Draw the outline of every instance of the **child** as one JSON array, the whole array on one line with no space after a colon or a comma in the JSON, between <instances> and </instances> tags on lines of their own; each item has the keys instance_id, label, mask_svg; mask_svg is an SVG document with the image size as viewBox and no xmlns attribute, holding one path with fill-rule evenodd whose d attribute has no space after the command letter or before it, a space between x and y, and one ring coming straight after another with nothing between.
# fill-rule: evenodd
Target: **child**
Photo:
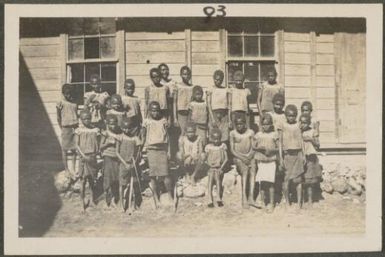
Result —
<instances>
[{"instance_id":1,"label":"child","mask_svg":"<svg viewBox=\"0 0 385 257\"><path fill-rule=\"evenodd\" d=\"M127 203L126 204L128 186L132 187L134 186L130 183L131 177L135 175L134 165L139 162L141 145L141 141L136 134L136 124L133 117L127 118L128 117L123 117L121 125L121 129L123 133L120 136L117 141L116 154L120 161L119 174L119 179L120 197L123 209L125 212ZM129 210L131 209L131 206L128 206ZM130 190L134 190L131 187Z\"/></svg>"},{"instance_id":2,"label":"child","mask_svg":"<svg viewBox=\"0 0 385 257\"><path fill-rule=\"evenodd\" d=\"M149 118L145 119L143 125L143 135L142 137L146 146L151 179L150 183L154 198L156 208L160 208L160 196L158 190L158 179L163 179L168 195L169 204L171 204L173 197L172 182L169 174L168 157L168 146L169 142L168 133L169 123L162 115L160 104L154 100L149 106Z\"/></svg>"},{"instance_id":3,"label":"child","mask_svg":"<svg viewBox=\"0 0 385 257\"><path fill-rule=\"evenodd\" d=\"M82 110L80 114L80 118L83 126L80 127L75 130L77 137L76 143L76 147L80 156L79 161L79 174L82 181L82 189L81 194L83 202L83 207L85 210L89 203L85 201L85 191L86 183L88 182L92 192L92 200L95 204L96 199L94 197L94 189L97 177L98 170L97 159L97 155L99 151L99 142L100 132L99 128L93 126L91 121L92 117L90 111L86 110Z\"/></svg>"},{"instance_id":4,"label":"child","mask_svg":"<svg viewBox=\"0 0 385 257\"><path fill-rule=\"evenodd\" d=\"M240 113L246 115L246 119L247 127L250 128L250 115L249 102L248 98L251 94L250 90L248 88L244 88L244 75L241 70L240 72L239 70L234 73L234 77L235 87L231 89L230 93L231 93L230 101L231 111L231 123L234 124L234 120L235 116L236 113Z\"/></svg>"},{"instance_id":5,"label":"child","mask_svg":"<svg viewBox=\"0 0 385 257\"><path fill-rule=\"evenodd\" d=\"M296 120L298 112L296 105L288 105L285 109L286 122L282 123L277 129L279 134L280 140L280 163L281 169L285 169L285 176L283 184L283 188L284 196L286 201L290 206L289 192L290 182L296 186L298 206L299 210L302 206L302 187L304 168L302 145L302 135L300 127Z\"/></svg>"},{"instance_id":6,"label":"child","mask_svg":"<svg viewBox=\"0 0 385 257\"><path fill-rule=\"evenodd\" d=\"M103 123L105 115L105 102L109 95L107 92L102 92L102 87L99 76L95 74L93 74L90 78L90 86L92 87L93 91L84 93L84 107L90 111L92 115L92 122L96 127L101 128L100 129L104 127L104 123Z\"/></svg>"},{"instance_id":7,"label":"child","mask_svg":"<svg viewBox=\"0 0 385 257\"><path fill-rule=\"evenodd\" d=\"M113 95L112 95L110 99L111 99L110 102L111 109L109 109L106 113L107 115L112 114L116 116L117 117L118 125L119 126L121 126L121 124L123 117L126 117L126 112L123 107L122 100L121 96L117 94Z\"/></svg>"},{"instance_id":8,"label":"child","mask_svg":"<svg viewBox=\"0 0 385 257\"><path fill-rule=\"evenodd\" d=\"M275 200L274 186L276 173L276 163L279 146L279 140L278 133L274 131L272 118L270 114L266 113L262 115L261 122L262 131L257 133L254 138L254 142L253 147L255 151L254 159L257 162L258 170L256 177L256 181L259 182L260 191L262 203L263 208L265 205L265 192L266 190L269 197L270 202L268 206L267 211L269 213L273 212L274 208Z\"/></svg>"},{"instance_id":9,"label":"child","mask_svg":"<svg viewBox=\"0 0 385 257\"><path fill-rule=\"evenodd\" d=\"M140 136L140 131L141 125L143 121L140 105L140 99L136 96L134 96L135 90L135 84L134 80L130 79L126 79L124 86L125 94L122 98L123 106L126 112L126 116L132 119L134 123L132 125L136 124L136 126L133 126L134 133L136 136Z\"/></svg>"},{"instance_id":10,"label":"child","mask_svg":"<svg viewBox=\"0 0 385 257\"><path fill-rule=\"evenodd\" d=\"M194 123L196 127L196 133L201 137L203 145L205 146L206 145L207 137L207 132L208 128L207 124L208 116L208 111L206 102L203 99L203 91L202 87L198 86L194 86L193 89L193 93L192 100L188 105L188 111L189 109L188 117L188 121Z\"/></svg>"},{"instance_id":11,"label":"child","mask_svg":"<svg viewBox=\"0 0 385 257\"><path fill-rule=\"evenodd\" d=\"M196 181L195 182L197 172L199 171L202 165L202 160L204 159L203 146L202 140L200 136L196 135L196 126L192 123L187 123L185 131L184 136L181 136L179 140L179 151L177 154L177 158L179 161L182 168L186 173L188 177L188 181L194 185Z\"/></svg>"},{"instance_id":12,"label":"child","mask_svg":"<svg viewBox=\"0 0 385 257\"><path fill-rule=\"evenodd\" d=\"M322 167L319 163L316 153L320 145L318 136L315 129L311 128L311 117L307 114L302 114L300 117L300 124L302 133L303 143L303 148L306 159L305 164L304 185L308 195L308 203L311 208L313 201L313 194L315 185L321 181L322 173Z\"/></svg>"},{"instance_id":13,"label":"child","mask_svg":"<svg viewBox=\"0 0 385 257\"><path fill-rule=\"evenodd\" d=\"M242 204L243 208L247 208L251 205L254 205L254 192L256 169L254 160L252 161L254 154L252 147L252 140L254 136L253 130L247 128L245 115L241 114L235 117L235 129L230 132L230 145L231 151L234 157L234 162L236 166L238 172L242 178ZM247 194L247 185L249 185L249 191Z\"/></svg>"},{"instance_id":14,"label":"child","mask_svg":"<svg viewBox=\"0 0 385 257\"><path fill-rule=\"evenodd\" d=\"M150 77L152 81L152 85L149 86L145 88L145 107L146 105L145 114L145 119L149 116L147 107L149 107L149 103L153 102L154 101L159 103L160 109L162 117L166 118L169 122L170 120L170 115L169 110L171 110L171 97L170 90L168 86L165 86L160 83L161 79L161 75L159 69L157 68L152 68L150 71Z\"/></svg>"},{"instance_id":15,"label":"child","mask_svg":"<svg viewBox=\"0 0 385 257\"><path fill-rule=\"evenodd\" d=\"M310 116L311 120L311 128L314 130L315 136L319 137L319 130L320 122L315 118L317 117L312 116L313 107L311 102L309 101L304 101L301 105L301 114L306 114Z\"/></svg>"},{"instance_id":16,"label":"child","mask_svg":"<svg viewBox=\"0 0 385 257\"><path fill-rule=\"evenodd\" d=\"M76 151L75 136L74 131L78 126L78 118L77 111L78 107L74 100L73 95L74 87L69 84L64 84L62 87L62 94L64 99L58 102L56 106L57 110L57 117L58 123L61 129L61 134L62 138L61 142L62 150L62 157L64 165L66 172L70 175L72 180L76 179L75 169L76 157ZM70 161L70 167L67 165Z\"/></svg>"},{"instance_id":17,"label":"child","mask_svg":"<svg viewBox=\"0 0 385 257\"><path fill-rule=\"evenodd\" d=\"M188 118L188 106L192 98L193 92L193 87L190 81L191 79L191 69L187 66L183 66L180 70L180 74L182 82L177 84L174 91L174 110L175 124L179 125L182 135L185 131Z\"/></svg>"},{"instance_id":18,"label":"child","mask_svg":"<svg viewBox=\"0 0 385 257\"><path fill-rule=\"evenodd\" d=\"M108 114L106 120L107 126L107 130L103 134L102 141L100 147L104 162L104 178L103 182L104 186L104 190L106 194L106 200L107 206L110 206L113 197L116 205L119 198L119 192L118 188L119 180L119 166L120 162L116 154L116 143L119 138L120 130L118 124L118 120L116 116L112 114Z\"/></svg>"},{"instance_id":19,"label":"child","mask_svg":"<svg viewBox=\"0 0 385 257\"><path fill-rule=\"evenodd\" d=\"M230 118L229 101L229 93L227 88L222 85L224 78L224 74L222 70L216 70L213 76L214 82L214 86L211 90L207 91L207 100L209 111L210 117L209 115L210 121L210 129L216 127L220 129L222 134L222 142L228 142L229 138L229 122Z\"/></svg>"},{"instance_id":20,"label":"child","mask_svg":"<svg viewBox=\"0 0 385 257\"><path fill-rule=\"evenodd\" d=\"M269 112L267 112L271 115L273 123L274 128L276 131L278 126L279 128L283 122L286 122L286 118L283 109L285 103L285 99L283 95L279 93L278 93L274 95L273 100L273 111Z\"/></svg>"},{"instance_id":21,"label":"child","mask_svg":"<svg viewBox=\"0 0 385 257\"><path fill-rule=\"evenodd\" d=\"M227 148L225 144L221 142L221 130L214 128L211 132L211 141L205 148L206 157L206 161L209 167L208 176L208 189L210 200L208 207L213 208L214 207L213 188L215 182L217 189L217 194L219 198L217 202L218 207L222 207L224 205L222 199L223 191L222 187L223 169L228 159L227 154Z\"/></svg>"},{"instance_id":22,"label":"child","mask_svg":"<svg viewBox=\"0 0 385 257\"><path fill-rule=\"evenodd\" d=\"M267 78L267 82L264 82L261 86L258 93L257 100L258 106L261 114L267 112L272 112L274 108L273 103L273 98L275 94L279 93L283 95L284 95L284 89L281 85L276 82L277 73L274 67L272 70L268 71Z\"/></svg>"},{"instance_id":23,"label":"child","mask_svg":"<svg viewBox=\"0 0 385 257\"><path fill-rule=\"evenodd\" d=\"M161 74L161 84L165 86L168 86L172 93L176 86L176 82L172 79L169 77L169 73L170 73L168 65L164 63L162 63L158 65L158 68Z\"/></svg>"}]
</instances>

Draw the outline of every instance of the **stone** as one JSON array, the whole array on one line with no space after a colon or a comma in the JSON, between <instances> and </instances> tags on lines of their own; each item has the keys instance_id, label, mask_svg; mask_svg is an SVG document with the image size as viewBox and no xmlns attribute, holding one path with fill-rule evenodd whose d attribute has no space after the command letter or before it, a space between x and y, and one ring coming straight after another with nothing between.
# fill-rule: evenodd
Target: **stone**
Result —
<instances>
[{"instance_id":1,"label":"stone","mask_svg":"<svg viewBox=\"0 0 385 257\"><path fill-rule=\"evenodd\" d=\"M341 177L338 177L331 181L331 184L334 190L335 191L340 192L338 193L342 194L346 192L347 192L349 186L348 185L345 179Z\"/></svg>"},{"instance_id":2,"label":"stone","mask_svg":"<svg viewBox=\"0 0 385 257\"><path fill-rule=\"evenodd\" d=\"M330 194L333 193L334 189L333 191L333 187L330 182L325 181L320 183L320 187L322 191Z\"/></svg>"},{"instance_id":3,"label":"stone","mask_svg":"<svg viewBox=\"0 0 385 257\"><path fill-rule=\"evenodd\" d=\"M54 180L54 182L55 186L59 193L67 192L69 188L71 183L71 179L68 173L64 170L64 171L59 172L55 175Z\"/></svg>"},{"instance_id":4,"label":"stone","mask_svg":"<svg viewBox=\"0 0 385 257\"><path fill-rule=\"evenodd\" d=\"M205 193L206 188L198 184L196 185L190 185L186 186L183 190L183 196L189 198L195 198L202 197L206 194Z\"/></svg>"}]
</instances>

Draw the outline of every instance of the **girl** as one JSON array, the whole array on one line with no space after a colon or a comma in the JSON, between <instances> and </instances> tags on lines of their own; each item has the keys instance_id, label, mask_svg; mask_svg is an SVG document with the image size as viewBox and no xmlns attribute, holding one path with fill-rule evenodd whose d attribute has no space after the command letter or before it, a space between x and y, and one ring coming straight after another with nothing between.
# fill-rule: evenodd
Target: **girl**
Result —
<instances>
[{"instance_id":1,"label":"girl","mask_svg":"<svg viewBox=\"0 0 385 257\"><path fill-rule=\"evenodd\" d=\"M300 124L302 133L303 143L303 148L306 159L305 164L304 185L307 192L309 205L311 208L313 201L313 196L315 185L321 181L322 173L322 167L319 163L316 153L320 146L319 140L318 136L316 132L311 126L311 117L307 114L302 114L300 117Z\"/></svg>"},{"instance_id":2,"label":"girl","mask_svg":"<svg viewBox=\"0 0 385 257\"><path fill-rule=\"evenodd\" d=\"M214 128L211 132L211 141L205 148L206 157L206 161L209 167L208 176L208 189L210 200L208 207L213 208L214 207L213 188L215 182L217 189L217 194L219 198L217 202L218 207L222 207L224 205L222 199L223 191L222 187L223 169L228 159L227 154L227 148L225 144L221 142L221 131Z\"/></svg>"},{"instance_id":3,"label":"girl","mask_svg":"<svg viewBox=\"0 0 385 257\"><path fill-rule=\"evenodd\" d=\"M262 124L261 122L262 131L257 133L254 138L253 149L254 147L255 153L254 158L257 163L258 168L258 172L256 177L256 181L259 182L260 192L261 196L262 206L265 207L265 190L268 195L269 201L270 199L267 211L269 213L273 212L274 208L275 201L274 197L275 193L274 187L276 172L276 163L279 146L279 140L278 133L274 131L272 118L270 114L266 113L261 117Z\"/></svg>"},{"instance_id":4,"label":"girl","mask_svg":"<svg viewBox=\"0 0 385 257\"><path fill-rule=\"evenodd\" d=\"M311 120L311 127L314 131L316 136L318 137L319 135L319 130L320 124L319 120L316 119L316 117L312 116L313 107L311 102L309 101L304 101L301 105L301 114L305 114L310 116Z\"/></svg>"},{"instance_id":5,"label":"girl","mask_svg":"<svg viewBox=\"0 0 385 257\"><path fill-rule=\"evenodd\" d=\"M80 157L79 160L79 175L82 180L81 195L83 203L83 208L86 209L90 201L85 201L85 192L86 184L88 181L92 194L92 200L95 204L96 199L94 197L94 189L97 177L98 170L97 159L97 155L99 151L99 142L100 132L99 128L93 126L91 121L92 117L91 113L87 110L82 110L80 114L80 118L83 126L75 130L76 138L76 147Z\"/></svg>"},{"instance_id":6,"label":"girl","mask_svg":"<svg viewBox=\"0 0 385 257\"><path fill-rule=\"evenodd\" d=\"M242 204L243 208L247 208L251 205L255 205L254 198L254 192L256 169L254 160L252 161L254 154L252 147L252 139L254 135L253 130L247 128L245 116L241 114L235 117L235 130L230 131L230 145L231 151L234 157L234 162L236 166L238 172L242 178ZM247 194L247 187L249 188L249 192Z\"/></svg>"},{"instance_id":7,"label":"girl","mask_svg":"<svg viewBox=\"0 0 385 257\"><path fill-rule=\"evenodd\" d=\"M188 118L188 107L193 95L193 87L191 83L191 69L187 66L183 66L180 70L180 74L182 82L177 84L174 91L174 112L175 122L180 128L181 133L183 134L185 130Z\"/></svg>"},{"instance_id":8,"label":"girl","mask_svg":"<svg viewBox=\"0 0 385 257\"><path fill-rule=\"evenodd\" d=\"M234 74L234 76L235 88L231 88L230 106L231 112L231 128L233 123L234 125L234 120L236 113L240 113L246 115L246 119L247 127L250 128L250 115L249 102L248 98L251 94L250 90L248 88L244 88L244 76L242 72L242 71L237 70Z\"/></svg>"},{"instance_id":9,"label":"girl","mask_svg":"<svg viewBox=\"0 0 385 257\"><path fill-rule=\"evenodd\" d=\"M204 159L203 146L202 140L200 136L196 135L196 126L192 123L187 123L185 131L184 136L181 136L179 140L179 151L177 154L177 158L183 171L186 171L187 176L189 181L194 185L196 181L195 180L197 172L199 171L202 165L202 160Z\"/></svg>"},{"instance_id":10,"label":"girl","mask_svg":"<svg viewBox=\"0 0 385 257\"><path fill-rule=\"evenodd\" d=\"M283 95L284 95L284 89L281 85L276 82L277 73L274 67L272 70L268 71L267 78L267 82L262 83L262 84L259 90L257 98L257 102L259 109L261 113L268 112L272 112L274 108L273 105L273 98L275 94L279 93Z\"/></svg>"},{"instance_id":11,"label":"girl","mask_svg":"<svg viewBox=\"0 0 385 257\"><path fill-rule=\"evenodd\" d=\"M104 162L104 180L103 182L104 186L104 190L106 194L106 200L107 206L110 206L112 198L114 198L114 203L117 204L119 197L119 191L118 187L119 181L119 160L116 154L116 143L119 138L120 130L118 124L118 120L116 116L112 114L108 114L106 119L107 125L107 130L103 134L102 141L100 147Z\"/></svg>"},{"instance_id":12,"label":"girl","mask_svg":"<svg viewBox=\"0 0 385 257\"><path fill-rule=\"evenodd\" d=\"M273 111L269 112L272 118L274 128L276 131L276 128L281 126L279 125L286 121L286 118L283 109L285 102L284 96L282 94L278 93L274 95L273 100Z\"/></svg>"},{"instance_id":13,"label":"girl","mask_svg":"<svg viewBox=\"0 0 385 257\"><path fill-rule=\"evenodd\" d=\"M161 80L161 74L158 68L152 68L150 71L150 77L152 81L152 85L149 86L145 88L145 107L146 105L145 114L145 119L149 116L147 107L149 107L149 104L154 101L158 102L159 106L160 106L161 116L165 118L170 122L170 115L169 110L171 110L171 96L169 87L161 84L160 82Z\"/></svg>"},{"instance_id":14,"label":"girl","mask_svg":"<svg viewBox=\"0 0 385 257\"><path fill-rule=\"evenodd\" d=\"M283 190L286 203L290 205L289 191L289 187L291 183L296 186L298 206L299 210L302 206L302 187L304 168L302 145L302 135L300 127L297 122L296 119L298 112L296 105L288 105L285 109L286 122L283 123L277 128L278 130L280 141L280 163L281 169L285 169L285 175L283 185Z\"/></svg>"},{"instance_id":15,"label":"girl","mask_svg":"<svg viewBox=\"0 0 385 257\"><path fill-rule=\"evenodd\" d=\"M141 146L141 141L136 134L136 126L135 122L132 117L129 118L125 117L122 120L121 127L122 133L118 139L117 144L116 150L116 154L120 161L119 172L119 179L120 197L122 205L123 211L125 211L127 207L127 191L128 187L133 187L133 184L130 183L131 177L135 175L134 165L139 163ZM131 205L128 205L128 209L131 210ZM133 188L130 188L132 193Z\"/></svg>"},{"instance_id":16,"label":"girl","mask_svg":"<svg viewBox=\"0 0 385 257\"><path fill-rule=\"evenodd\" d=\"M214 83L214 87L210 90L207 91L207 100L209 112L210 116L209 115L210 121L210 129L215 127L220 129L222 134L222 142L228 142L229 138L229 122L230 118L229 101L229 93L227 88L222 85L224 78L224 74L222 70L216 70L213 75Z\"/></svg>"},{"instance_id":17,"label":"girl","mask_svg":"<svg viewBox=\"0 0 385 257\"><path fill-rule=\"evenodd\" d=\"M207 132L208 128L207 124L208 116L207 104L206 103L203 99L203 91L202 87L198 86L194 86L193 91L193 95L192 100L188 105L188 121L194 123L196 127L196 133L201 137L203 145L206 145L207 137Z\"/></svg>"},{"instance_id":18,"label":"girl","mask_svg":"<svg viewBox=\"0 0 385 257\"><path fill-rule=\"evenodd\" d=\"M162 114L159 102L152 101L149 106L149 118L145 119L143 125L143 138L146 147L151 179L150 184L152 190L156 208L160 208L160 196L158 190L158 179L163 180L166 188L169 202L167 204L172 204L173 197L172 182L169 174L168 157L168 148L169 140L168 133L169 123Z\"/></svg>"},{"instance_id":19,"label":"girl","mask_svg":"<svg viewBox=\"0 0 385 257\"><path fill-rule=\"evenodd\" d=\"M122 100L120 95L119 95L116 94L111 96L111 101L110 103L111 109L106 112L107 116L111 114L116 116L118 124L118 126L121 126L121 124L123 117L126 117L126 112L123 107Z\"/></svg>"},{"instance_id":20,"label":"girl","mask_svg":"<svg viewBox=\"0 0 385 257\"><path fill-rule=\"evenodd\" d=\"M64 99L58 102L56 106L57 112L57 117L58 123L61 129L61 136L62 156L63 162L66 172L70 175L71 179L75 181L77 177L75 169L76 157L76 151L75 136L74 131L78 126L78 118L77 111L78 107L76 103L74 103L74 99L73 95L74 87L69 84L64 84L62 87L62 94Z\"/></svg>"},{"instance_id":21,"label":"girl","mask_svg":"<svg viewBox=\"0 0 385 257\"><path fill-rule=\"evenodd\" d=\"M104 119L106 110L106 106L105 104L106 100L109 96L110 95L106 92L102 92L102 87L99 76L95 74L93 74L90 78L90 85L94 91L88 92L87 91L84 95L84 107L90 111L92 116L92 121L93 125L101 129L104 127Z\"/></svg>"},{"instance_id":22,"label":"girl","mask_svg":"<svg viewBox=\"0 0 385 257\"><path fill-rule=\"evenodd\" d=\"M125 94L122 98L123 106L126 112L126 116L132 119L133 121L133 126L134 133L136 136L140 136L140 131L141 125L143 121L140 105L140 99L136 96L134 96L135 90L135 84L134 80L130 79L126 79L124 86Z\"/></svg>"}]
</instances>

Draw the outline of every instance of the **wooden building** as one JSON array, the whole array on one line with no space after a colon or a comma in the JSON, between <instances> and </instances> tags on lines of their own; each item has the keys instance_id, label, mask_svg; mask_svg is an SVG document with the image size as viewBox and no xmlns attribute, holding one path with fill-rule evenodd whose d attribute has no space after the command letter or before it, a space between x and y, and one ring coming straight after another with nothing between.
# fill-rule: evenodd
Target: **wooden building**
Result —
<instances>
[{"instance_id":1,"label":"wooden building","mask_svg":"<svg viewBox=\"0 0 385 257\"><path fill-rule=\"evenodd\" d=\"M143 97L145 87L150 84L149 69L163 62L169 65L172 79L179 80L179 68L184 65L191 67L193 84L209 87L213 86L212 75L217 68L226 71L226 84L231 85L233 71L240 69L246 74L246 85L255 94L259 83L265 79L266 71L274 65L278 73L278 79L285 87L286 104L294 103L298 106L305 100L310 100L314 106L314 113L320 121L320 138L323 149L365 149L366 138L365 134L366 46L365 40L366 30L365 20L356 18L347 19L339 18L232 18L207 20L203 18L91 18L84 19L56 18L22 18L20 24L20 145L22 157L33 159L37 156L49 156L60 159L60 130L57 125L55 104L61 97L61 85L66 82L75 84L80 95L78 102L82 105L82 94L89 89L87 82L91 73L100 73L104 88L111 93L122 93L124 80L128 78L134 79L137 87L136 95Z\"/></svg>"}]
</instances>

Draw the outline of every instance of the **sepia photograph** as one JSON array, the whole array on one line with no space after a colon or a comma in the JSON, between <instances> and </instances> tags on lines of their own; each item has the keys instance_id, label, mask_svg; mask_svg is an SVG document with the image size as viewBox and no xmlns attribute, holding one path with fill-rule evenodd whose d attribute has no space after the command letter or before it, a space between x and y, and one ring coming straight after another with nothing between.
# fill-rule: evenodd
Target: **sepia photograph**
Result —
<instances>
[{"instance_id":1,"label":"sepia photograph","mask_svg":"<svg viewBox=\"0 0 385 257\"><path fill-rule=\"evenodd\" d=\"M12 167L6 165L4 177L12 176L12 194L6 194L5 210L12 209L13 227L8 226L14 239L59 243L54 239L65 239L78 246L63 253L104 253L94 248L83 252L89 239L102 239L105 244L118 238L124 241L143 239L142 244L131 243L131 247L108 253L175 253L234 252L238 238L247 238L254 245L261 238L269 242L262 252L285 251L284 242L295 251L333 251L333 243L328 249L310 245L336 238L336 249L364 250L369 248L353 243L367 240L373 233L371 250L380 250L381 205L382 75L377 61L371 61L373 50L380 50L376 60L382 56L382 43L370 45L368 34L382 34L382 6L378 6L380 23L373 29L368 17L373 9L366 5L357 5L344 13L342 4L335 15L306 13L306 8L286 13L277 7L263 13L270 5L249 5L257 8L252 16L245 5L184 4L170 6L169 11L159 5L147 14L143 5L123 5L122 9L107 4L108 15L102 14L103 5L95 5L72 14L68 5L62 13L40 5L42 12L37 15L19 14L12 34L16 41L5 58L12 58L12 86L6 80L5 89L17 86L9 95L5 111L17 102L14 131L6 130L16 141L12 145ZM185 239L186 248L172 245L173 238ZM314 240L307 246L297 246L293 239ZM27 253L19 248L9 239L9 249L16 253ZM243 248L239 243L239 252L258 252L254 246ZM30 253L55 253L36 246ZM211 239L216 250L207 250ZM160 240L147 246L147 240ZM171 15L177 8L182 11L176 15ZM361 7L362 13L351 15ZM234 245L221 248L225 243ZM132 6L139 7L136 14Z\"/></svg>"}]
</instances>

